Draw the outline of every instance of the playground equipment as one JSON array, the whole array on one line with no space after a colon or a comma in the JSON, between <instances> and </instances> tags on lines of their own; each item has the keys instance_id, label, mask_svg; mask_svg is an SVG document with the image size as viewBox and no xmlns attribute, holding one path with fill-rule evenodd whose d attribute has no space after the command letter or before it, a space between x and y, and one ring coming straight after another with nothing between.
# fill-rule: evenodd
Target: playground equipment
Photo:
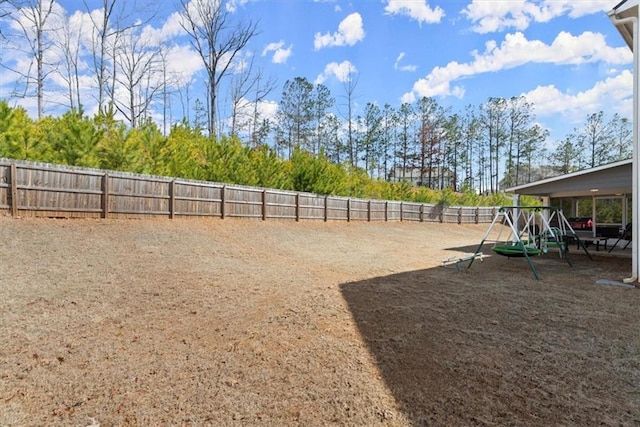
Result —
<instances>
[{"instance_id":1,"label":"playground equipment","mask_svg":"<svg viewBox=\"0 0 640 427\"><path fill-rule=\"evenodd\" d=\"M482 263L483 259L483 253L469 253L459 257L451 257L446 259L442 261L442 266L446 268L448 267L452 267L459 271L460 271L460 264L465 262L475 260L477 257Z\"/></svg>"},{"instance_id":2,"label":"playground equipment","mask_svg":"<svg viewBox=\"0 0 640 427\"><path fill-rule=\"evenodd\" d=\"M623 248L623 250L625 250L631 242L632 240L633 223L629 223L621 233L617 240L609 250L608 252L611 253L613 249L617 247L621 240L626 240L626 242Z\"/></svg>"},{"instance_id":3,"label":"playground equipment","mask_svg":"<svg viewBox=\"0 0 640 427\"><path fill-rule=\"evenodd\" d=\"M476 258L482 255L485 244L492 244L492 251L498 255L509 257L525 258L536 279L540 278L531 258L548 252L550 248L557 248L562 259L572 266L571 262L568 256L569 243L574 240L584 251L591 260L592 258L586 247L565 217L561 209L545 206L513 206L509 207L500 207L477 249L474 255L469 258L468 269ZM501 236L506 229L510 235L504 240ZM494 237L496 224L499 226L497 236Z\"/></svg>"}]
</instances>

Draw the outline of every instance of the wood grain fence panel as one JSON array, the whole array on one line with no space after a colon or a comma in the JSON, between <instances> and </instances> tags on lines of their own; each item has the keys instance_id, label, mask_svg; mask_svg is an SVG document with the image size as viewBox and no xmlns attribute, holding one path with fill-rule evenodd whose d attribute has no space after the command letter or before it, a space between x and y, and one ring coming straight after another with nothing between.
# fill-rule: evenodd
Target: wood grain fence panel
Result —
<instances>
[{"instance_id":1,"label":"wood grain fence panel","mask_svg":"<svg viewBox=\"0 0 640 427\"><path fill-rule=\"evenodd\" d=\"M296 193L290 192L284 192L276 190L270 190L267 194L267 218L282 219L296 219Z\"/></svg>"},{"instance_id":2,"label":"wood grain fence panel","mask_svg":"<svg viewBox=\"0 0 640 427\"><path fill-rule=\"evenodd\" d=\"M337 197L327 197L327 220L348 220L348 211L349 199L345 198Z\"/></svg>"},{"instance_id":3,"label":"wood grain fence panel","mask_svg":"<svg viewBox=\"0 0 640 427\"><path fill-rule=\"evenodd\" d=\"M11 169L11 165L7 164L0 164L0 209L11 209L11 183L10 179Z\"/></svg>"},{"instance_id":4,"label":"wood grain fence panel","mask_svg":"<svg viewBox=\"0 0 640 427\"><path fill-rule=\"evenodd\" d=\"M262 218L262 190L260 189L248 187L245 188L226 186L225 211L225 215L231 217Z\"/></svg>"},{"instance_id":5,"label":"wood grain fence panel","mask_svg":"<svg viewBox=\"0 0 640 427\"><path fill-rule=\"evenodd\" d=\"M478 223L488 223L492 222L496 214L496 209L492 207L479 207L478 210Z\"/></svg>"},{"instance_id":6,"label":"wood grain fence panel","mask_svg":"<svg viewBox=\"0 0 640 427\"><path fill-rule=\"evenodd\" d=\"M324 220L324 214L325 196L307 193L300 193L298 198L299 206L299 211L300 219Z\"/></svg>"},{"instance_id":7,"label":"wood grain fence panel","mask_svg":"<svg viewBox=\"0 0 640 427\"><path fill-rule=\"evenodd\" d=\"M388 201L387 203L386 201L387 217L387 221L400 221L401 219L401 202L397 201Z\"/></svg>"},{"instance_id":8,"label":"wood grain fence panel","mask_svg":"<svg viewBox=\"0 0 640 427\"><path fill-rule=\"evenodd\" d=\"M446 223L458 223L459 219L459 211L458 207L452 206L440 206L441 210L440 217L440 221Z\"/></svg>"},{"instance_id":9,"label":"wood grain fence panel","mask_svg":"<svg viewBox=\"0 0 640 427\"><path fill-rule=\"evenodd\" d=\"M386 210L387 202L380 200L372 200L370 203L370 221L386 221Z\"/></svg>"},{"instance_id":10,"label":"wood grain fence panel","mask_svg":"<svg viewBox=\"0 0 640 427\"><path fill-rule=\"evenodd\" d=\"M168 216L170 212L169 208L170 196L169 192L170 184L170 180L166 180L129 176L110 176L109 189L109 213L118 214L131 214L136 215L145 213L154 216Z\"/></svg>"},{"instance_id":11,"label":"wood grain fence panel","mask_svg":"<svg viewBox=\"0 0 640 427\"><path fill-rule=\"evenodd\" d=\"M180 181L176 180L174 187L174 207L176 216L222 216L221 206L222 198L222 185L220 184Z\"/></svg>"},{"instance_id":12,"label":"wood grain fence panel","mask_svg":"<svg viewBox=\"0 0 640 427\"><path fill-rule=\"evenodd\" d=\"M421 217L421 213L425 210L422 208L420 203L404 202L402 204L402 221L420 221Z\"/></svg>"},{"instance_id":13,"label":"wood grain fence panel","mask_svg":"<svg viewBox=\"0 0 640 427\"><path fill-rule=\"evenodd\" d=\"M476 223L477 212L477 208L475 207L465 207L463 206L458 208L461 210L460 218L460 222L458 223L465 224L472 224Z\"/></svg>"},{"instance_id":14,"label":"wood grain fence panel","mask_svg":"<svg viewBox=\"0 0 640 427\"><path fill-rule=\"evenodd\" d=\"M442 209L440 205L428 204L423 204L423 212L422 214L423 218L423 222L441 222L441 217Z\"/></svg>"},{"instance_id":15,"label":"wood grain fence panel","mask_svg":"<svg viewBox=\"0 0 640 427\"><path fill-rule=\"evenodd\" d=\"M351 207L350 211L351 215L350 220L353 221L368 221L368 201L360 199L351 199Z\"/></svg>"},{"instance_id":16,"label":"wood grain fence panel","mask_svg":"<svg viewBox=\"0 0 640 427\"><path fill-rule=\"evenodd\" d=\"M89 216L95 216L101 212L101 182L100 175L92 173L85 173L75 170L68 171L51 168L17 167L16 173L17 203L23 215L42 216L72 216L76 217Z\"/></svg>"}]
</instances>

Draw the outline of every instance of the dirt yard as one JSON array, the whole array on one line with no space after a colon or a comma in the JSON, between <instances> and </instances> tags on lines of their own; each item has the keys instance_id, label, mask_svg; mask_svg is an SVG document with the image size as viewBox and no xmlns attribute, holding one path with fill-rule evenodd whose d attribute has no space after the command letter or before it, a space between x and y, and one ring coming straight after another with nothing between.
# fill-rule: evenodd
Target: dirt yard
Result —
<instances>
[{"instance_id":1,"label":"dirt yard","mask_svg":"<svg viewBox=\"0 0 640 427\"><path fill-rule=\"evenodd\" d=\"M536 281L524 260L490 256L461 271L440 266L443 259L474 251L486 227L411 223L377 223L267 222L243 220L52 220L0 218L0 426L103 426L122 425L303 426L541 425L640 425L640 290L594 284L597 279L618 280L631 274L631 261L594 252L594 262L572 251L573 269L553 253L534 259L542 280Z\"/></svg>"}]
</instances>

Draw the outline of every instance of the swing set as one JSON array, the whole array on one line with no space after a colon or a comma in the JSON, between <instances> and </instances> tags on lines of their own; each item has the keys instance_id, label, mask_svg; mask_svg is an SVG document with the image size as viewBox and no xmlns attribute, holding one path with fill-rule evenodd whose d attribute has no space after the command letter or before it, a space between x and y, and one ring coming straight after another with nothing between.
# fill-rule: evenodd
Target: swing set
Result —
<instances>
[{"instance_id":1,"label":"swing set","mask_svg":"<svg viewBox=\"0 0 640 427\"><path fill-rule=\"evenodd\" d=\"M565 217L561 209L544 206L512 206L499 208L492 222L473 256L469 258L468 269L476 258L481 258L485 244L492 244L491 250L498 255L513 258L525 258L536 279L540 278L531 258L548 252L550 248L557 248L562 259L572 266L568 253L569 244L573 239L592 261L591 255ZM509 231L509 236L505 239L501 238L504 231ZM496 225L498 229L496 235Z\"/></svg>"}]
</instances>

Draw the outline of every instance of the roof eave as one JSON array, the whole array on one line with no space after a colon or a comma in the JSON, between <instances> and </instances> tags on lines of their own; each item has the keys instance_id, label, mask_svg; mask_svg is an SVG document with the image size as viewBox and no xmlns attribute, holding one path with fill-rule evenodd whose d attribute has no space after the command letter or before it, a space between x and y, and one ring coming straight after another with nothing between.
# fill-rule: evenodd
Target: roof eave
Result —
<instances>
[{"instance_id":1,"label":"roof eave","mask_svg":"<svg viewBox=\"0 0 640 427\"><path fill-rule=\"evenodd\" d=\"M630 49L633 50L633 25L630 23L620 23L618 20L633 17L638 17L638 12L639 0L623 0L610 11L607 14L620 34L627 44Z\"/></svg>"},{"instance_id":2,"label":"roof eave","mask_svg":"<svg viewBox=\"0 0 640 427\"><path fill-rule=\"evenodd\" d=\"M516 193L525 189L559 181L574 177L588 174L607 169L613 168L632 163L632 158L600 166L594 168L582 170L567 174L553 177L517 186L506 188L504 191L508 193Z\"/></svg>"}]
</instances>

